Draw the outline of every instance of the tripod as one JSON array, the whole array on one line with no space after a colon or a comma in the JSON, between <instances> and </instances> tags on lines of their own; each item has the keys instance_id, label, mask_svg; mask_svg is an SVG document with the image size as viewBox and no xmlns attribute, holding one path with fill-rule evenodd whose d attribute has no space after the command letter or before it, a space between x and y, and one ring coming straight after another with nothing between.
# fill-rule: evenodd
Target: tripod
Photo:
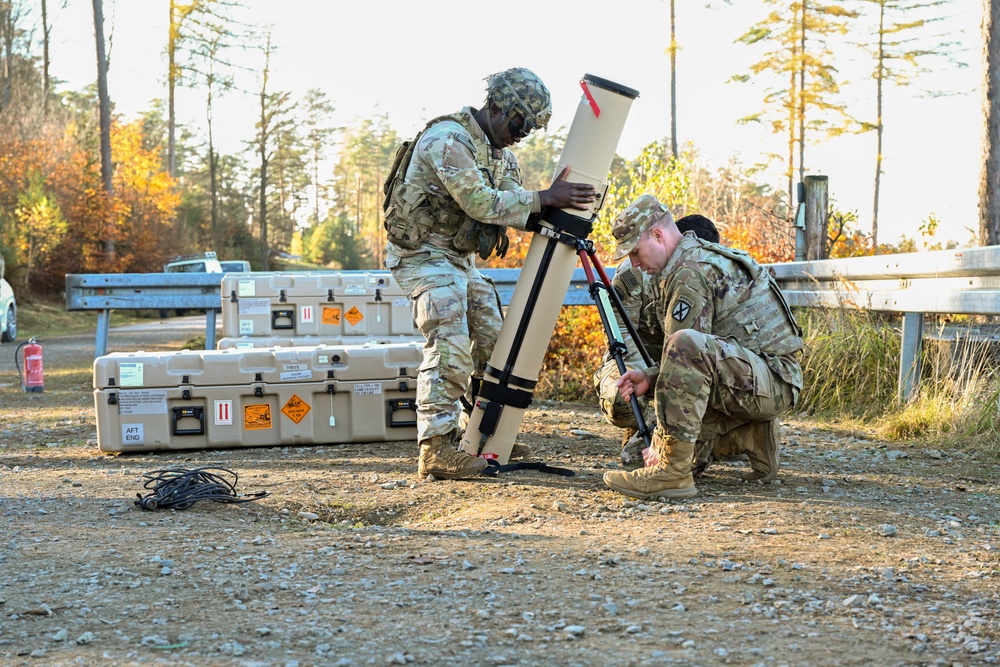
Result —
<instances>
[{"instance_id":1,"label":"tripod","mask_svg":"<svg viewBox=\"0 0 1000 667\"><path fill-rule=\"evenodd\" d=\"M648 367L653 365L650 356L626 312L619 296L612 287L609 279L591 241L580 240L576 245L577 252L588 281L590 293L598 309L608 342L608 351L616 363L620 374L624 375L627 369L624 360L627 347L622 338L612 305L621 317L640 354ZM638 433L643 439L647 447L651 446L651 431L644 418L637 396L633 393L629 401L638 425ZM600 280L595 277L595 269Z\"/></svg>"}]
</instances>

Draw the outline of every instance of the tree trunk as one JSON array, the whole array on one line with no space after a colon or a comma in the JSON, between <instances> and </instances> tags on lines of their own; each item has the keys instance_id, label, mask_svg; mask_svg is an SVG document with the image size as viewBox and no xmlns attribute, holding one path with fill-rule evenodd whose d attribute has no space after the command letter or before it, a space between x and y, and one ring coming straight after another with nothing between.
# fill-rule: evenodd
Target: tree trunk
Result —
<instances>
[{"instance_id":1,"label":"tree trunk","mask_svg":"<svg viewBox=\"0 0 1000 667\"><path fill-rule=\"evenodd\" d=\"M878 244L878 220L883 137L883 88L885 53L885 36L884 27L885 5L884 0L880 4L879 36L876 80L877 88L876 105L876 135L877 139L876 166L874 182L872 228L871 237L875 255L879 253Z\"/></svg>"},{"instance_id":2,"label":"tree trunk","mask_svg":"<svg viewBox=\"0 0 1000 667\"><path fill-rule=\"evenodd\" d=\"M267 204L266 197L268 160L266 146L266 76L265 72L265 83L260 93L261 121L261 136L259 148L260 162L260 203L261 263L261 271L269 271L269 264L267 218Z\"/></svg>"},{"instance_id":3,"label":"tree trunk","mask_svg":"<svg viewBox=\"0 0 1000 667\"><path fill-rule=\"evenodd\" d=\"M213 91L214 77L210 74L207 81L207 101L206 108L208 139L208 150L210 185L210 231L213 244L219 244L218 225L218 157L214 149L213 126Z\"/></svg>"},{"instance_id":4,"label":"tree trunk","mask_svg":"<svg viewBox=\"0 0 1000 667\"><path fill-rule=\"evenodd\" d=\"M677 48L675 34L675 0L670 0L670 64L671 74L670 83L671 105L671 150L674 160L677 160L678 156L677 121L676 116L677 105L676 84L676 54Z\"/></svg>"},{"instance_id":5,"label":"tree trunk","mask_svg":"<svg viewBox=\"0 0 1000 667\"><path fill-rule=\"evenodd\" d=\"M1000 245L1000 24L1000 0L984 0L984 8L982 29L984 46L983 108L985 120L983 142L983 158L980 180L980 242L984 245Z\"/></svg>"},{"instance_id":6,"label":"tree trunk","mask_svg":"<svg viewBox=\"0 0 1000 667\"><path fill-rule=\"evenodd\" d=\"M109 199L113 197L112 163L110 134L111 127L110 103L107 79L107 61L105 47L103 9L102 0L92 0L94 19L97 63L100 128L101 171L103 187ZM108 219L106 227L105 251L109 262L113 262L115 253L113 220Z\"/></svg>"},{"instance_id":7,"label":"tree trunk","mask_svg":"<svg viewBox=\"0 0 1000 667\"><path fill-rule=\"evenodd\" d=\"M799 79L799 86L798 97L799 107L798 111L799 133L798 141L799 147L799 182L804 181L805 121L805 84L806 62L806 36L807 26L806 22L807 0L803 0L801 9L802 13L801 20Z\"/></svg>"},{"instance_id":8,"label":"tree trunk","mask_svg":"<svg viewBox=\"0 0 1000 667\"><path fill-rule=\"evenodd\" d=\"M49 111L50 79L49 73L50 67L50 27L48 22L47 7L47 0L41 0L41 5L43 33L43 115L47 116Z\"/></svg>"},{"instance_id":9,"label":"tree trunk","mask_svg":"<svg viewBox=\"0 0 1000 667\"><path fill-rule=\"evenodd\" d=\"M178 20L176 16L176 7L175 0L170 0L169 5L168 40L168 158L167 162L168 172L171 178L175 176L176 167L175 146L175 128L176 124L175 113L175 90L177 82L177 69L175 56L177 39L179 30Z\"/></svg>"},{"instance_id":10,"label":"tree trunk","mask_svg":"<svg viewBox=\"0 0 1000 667\"><path fill-rule=\"evenodd\" d=\"M3 55L2 68L0 68L0 112L4 111L10 103L13 71L11 65L13 46L13 5L9 3L0 3L0 36L3 42Z\"/></svg>"}]
</instances>

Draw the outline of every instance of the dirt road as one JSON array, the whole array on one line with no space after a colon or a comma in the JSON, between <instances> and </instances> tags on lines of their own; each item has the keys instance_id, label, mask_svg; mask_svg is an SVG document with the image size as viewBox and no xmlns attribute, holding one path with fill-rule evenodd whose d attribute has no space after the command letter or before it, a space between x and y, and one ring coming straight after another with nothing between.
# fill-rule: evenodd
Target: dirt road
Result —
<instances>
[{"instance_id":1,"label":"dirt road","mask_svg":"<svg viewBox=\"0 0 1000 667\"><path fill-rule=\"evenodd\" d=\"M416 481L415 442L103 456L96 448L91 390L84 375L65 377L64 387L33 398L20 394L5 363L0 364L0 637L0 665L215 665L293 667L372 664L547 665L993 665L1000 656L1000 465L907 443L883 443L795 418L783 427L782 472L777 483L765 486L738 481L746 462L715 464L698 483L701 495L682 503L640 503L612 494L601 483L603 471L616 467L617 431L600 422L593 406L541 402L528 409L521 438L547 463L570 467L577 476L565 478L527 471L460 482ZM143 512L133 504L146 471L205 465L225 466L239 473L238 492L268 491L269 497L242 506L200 502L188 511ZM46 342L47 368L51 348L53 369L93 352L93 338ZM175 348L184 337L162 332L114 332L146 349Z\"/></svg>"}]
</instances>

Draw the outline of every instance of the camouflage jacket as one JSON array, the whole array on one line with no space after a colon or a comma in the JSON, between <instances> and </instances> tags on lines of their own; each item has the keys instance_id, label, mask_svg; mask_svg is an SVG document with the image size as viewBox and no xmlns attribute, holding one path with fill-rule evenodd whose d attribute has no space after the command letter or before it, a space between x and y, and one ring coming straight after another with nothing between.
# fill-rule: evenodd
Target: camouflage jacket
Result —
<instances>
[{"instance_id":1,"label":"camouflage jacket","mask_svg":"<svg viewBox=\"0 0 1000 667\"><path fill-rule=\"evenodd\" d=\"M421 193L433 221L423 243L446 250L455 250L453 240L466 216L481 223L524 229L530 214L540 210L539 193L523 189L517 159L510 150L494 148L474 118L477 109L466 107L459 112L433 123L420 136L405 176L406 184ZM402 256L419 252L393 248Z\"/></svg>"},{"instance_id":2,"label":"camouflage jacket","mask_svg":"<svg viewBox=\"0 0 1000 667\"><path fill-rule=\"evenodd\" d=\"M690 329L728 339L761 356L776 375L797 389L802 388L802 374L797 355L802 348L801 331L770 272L759 265L745 252L700 240L692 233L687 233L674 251L660 275L663 281L658 301L665 337L679 330ZM653 383L659 369L655 367L645 371Z\"/></svg>"},{"instance_id":3,"label":"camouflage jacket","mask_svg":"<svg viewBox=\"0 0 1000 667\"><path fill-rule=\"evenodd\" d=\"M634 268L626 257L617 267L615 275L612 279L612 287L621 299L625 311L635 327L641 341L652 359L658 360L661 354L664 338L662 317L659 312L659 295L663 280L660 276L651 277L644 272ZM628 350L626 358L639 360L640 355L623 321L620 327L622 338ZM610 357L606 355L605 361Z\"/></svg>"}]
</instances>

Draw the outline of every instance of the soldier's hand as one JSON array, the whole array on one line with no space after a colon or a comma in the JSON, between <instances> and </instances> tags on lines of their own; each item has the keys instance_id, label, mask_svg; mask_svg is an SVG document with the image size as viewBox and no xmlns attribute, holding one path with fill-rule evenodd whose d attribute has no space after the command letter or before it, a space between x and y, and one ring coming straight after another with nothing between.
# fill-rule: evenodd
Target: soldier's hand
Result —
<instances>
[{"instance_id":1,"label":"soldier's hand","mask_svg":"<svg viewBox=\"0 0 1000 667\"><path fill-rule=\"evenodd\" d=\"M658 463L658 455L656 450L652 447L648 447L642 450L642 456L646 467L655 467Z\"/></svg>"},{"instance_id":2,"label":"soldier's hand","mask_svg":"<svg viewBox=\"0 0 1000 667\"><path fill-rule=\"evenodd\" d=\"M590 184L571 182L565 180L570 170L570 166L566 166L548 189L539 192L540 202L543 207L550 206L556 208L571 208L581 210L586 210L590 204L596 200L598 194L594 186Z\"/></svg>"},{"instance_id":3,"label":"soldier's hand","mask_svg":"<svg viewBox=\"0 0 1000 667\"><path fill-rule=\"evenodd\" d=\"M621 376L617 382L619 393L625 401L629 401L634 393L637 396L644 396L650 390L650 383L648 378L642 371L631 369Z\"/></svg>"}]
</instances>

